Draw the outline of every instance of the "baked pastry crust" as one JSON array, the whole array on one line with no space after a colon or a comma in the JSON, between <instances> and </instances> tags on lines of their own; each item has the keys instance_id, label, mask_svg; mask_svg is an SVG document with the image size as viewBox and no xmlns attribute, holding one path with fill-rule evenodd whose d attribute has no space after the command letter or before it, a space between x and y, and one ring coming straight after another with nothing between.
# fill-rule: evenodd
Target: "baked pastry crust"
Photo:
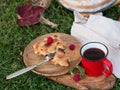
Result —
<instances>
[{"instance_id":1,"label":"baked pastry crust","mask_svg":"<svg viewBox=\"0 0 120 90\"><path fill-rule=\"evenodd\" d=\"M43 41L35 43L33 46L33 47L35 54L44 55L44 56L50 53L52 53L56 52L57 48L61 48L64 49L65 47L65 42L61 41L59 37L56 35L52 36L49 36L55 41L53 43L49 45L47 42L48 37L45 37Z\"/></svg>"},{"instance_id":2,"label":"baked pastry crust","mask_svg":"<svg viewBox=\"0 0 120 90\"><path fill-rule=\"evenodd\" d=\"M80 12L95 12L103 10L106 8L110 7L115 1L116 0L59 0L60 3L65 7L71 10L74 10Z\"/></svg>"},{"instance_id":3,"label":"baked pastry crust","mask_svg":"<svg viewBox=\"0 0 120 90\"><path fill-rule=\"evenodd\" d=\"M66 46L66 43L60 39L57 35L52 35L54 36L49 36L53 39L53 43L49 44L47 42L48 37L45 37L43 41L42 42L38 42L33 45L34 53L36 54L45 56L49 54L50 53L55 53L55 55L51 61L52 64L57 65L57 64L61 66L69 66L68 62L69 58L66 54L64 50L65 50Z\"/></svg>"},{"instance_id":4,"label":"baked pastry crust","mask_svg":"<svg viewBox=\"0 0 120 90\"><path fill-rule=\"evenodd\" d=\"M59 64L61 66L69 66L69 59L70 59L66 54L63 49L58 49L56 52L55 56L54 57L51 61L51 63L55 65Z\"/></svg>"}]
</instances>

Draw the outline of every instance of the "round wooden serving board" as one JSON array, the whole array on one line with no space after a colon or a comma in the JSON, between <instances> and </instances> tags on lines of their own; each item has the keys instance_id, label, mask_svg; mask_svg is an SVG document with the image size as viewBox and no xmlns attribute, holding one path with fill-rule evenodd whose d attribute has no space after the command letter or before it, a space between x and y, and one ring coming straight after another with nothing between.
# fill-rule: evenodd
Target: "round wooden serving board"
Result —
<instances>
[{"instance_id":1,"label":"round wooden serving board","mask_svg":"<svg viewBox=\"0 0 120 90\"><path fill-rule=\"evenodd\" d=\"M70 69L71 68L72 68L79 64L81 60L80 51L81 45L82 47L81 43L82 42L80 42L75 38L74 37L67 34L59 33L51 33L49 34L43 35L38 37L29 43L27 47L25 48L23 56L25 65L28 67L29 66L31 66L40 62L44 60L45 58L45 57L35 54L33 49L33 45L38 42L42 42L44 38L50 36L54 35L58 35L61 39L62 40L66 42L67 44L66 43L66 47L65 51L66 53L70 58L69 65L68 67L64 67L59 65L55 65L51 64L51 62L49 61L44 63L40 65L32 71L34 72L41 75L46 76L54 76L61 75L67 73ZM75 45L75 49L74 50L70 50L69 47L70 44L74 44Z\"/></svg>"}]
</instances>

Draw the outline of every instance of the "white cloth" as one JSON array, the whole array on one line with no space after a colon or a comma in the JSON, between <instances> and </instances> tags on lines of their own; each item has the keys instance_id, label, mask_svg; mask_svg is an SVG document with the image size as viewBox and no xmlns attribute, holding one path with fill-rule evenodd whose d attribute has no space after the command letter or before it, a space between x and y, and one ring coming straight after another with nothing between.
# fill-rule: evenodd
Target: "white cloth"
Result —
<instances>
[{"instance_id":1,"label":"white cloth","mask_svg":"<svg viewBox=\"0 0 120 90\"><path fill-rule=\"evenodd\" d=\"M73 23L71 30L71 35L75 37L81 42L83 43L81 44L84 44L88 42L93 42L95 41L100 42L104 44L108 47L109 51L108 55L108 59L112 62L113 66L113 74L118 78L120 78L120 22L113 20L109 18L107 18L101 15L90 15L90 16L86 22L86 18L81 16L79 13L75 12L74 11L75 21ZM82 18L82 19L79 18L83 17Z\"/></svg>"}]
</instances>

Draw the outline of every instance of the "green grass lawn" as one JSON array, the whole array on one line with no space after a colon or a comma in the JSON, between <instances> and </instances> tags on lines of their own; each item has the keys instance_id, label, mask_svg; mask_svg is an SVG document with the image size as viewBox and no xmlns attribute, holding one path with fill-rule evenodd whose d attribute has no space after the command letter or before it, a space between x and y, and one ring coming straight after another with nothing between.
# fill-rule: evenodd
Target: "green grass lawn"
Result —
<instances>
[{"instance_id":1,"label":"green grass lawn","mask_svg":"<svg viewBox=\"0 0 120 90\"><path fill-rule=\"evenodd\" d=\"M52 3L49 8L45 11L44 16L54 22L60 25L58 27L57 29L50 29L52 28L42 23L39 23L35 25L25 27L21 27L16 24L17 16L16 11L16 7L21 4L24 3L24 0L0 0L0 90L75 90L75 89L68 87L62 85L50 80L45 77L35 74L31 71L22 75L17 77L10 80L6 80L6 76L9 74L25 67L23 60L23 58L21 55L25 48L32 40L41 35L43 35L49 33L58 32L70 34L70 31L73 20L73 13L70 11L61 6L57 1L58 0L52 0ZM120 16L120 8L119 8L116 6L104 11L104 15L115 20ZM115 84L113 89L111 90L120 90L120 79L117 79L116 84Z\"/></svg>"}]
</instances>

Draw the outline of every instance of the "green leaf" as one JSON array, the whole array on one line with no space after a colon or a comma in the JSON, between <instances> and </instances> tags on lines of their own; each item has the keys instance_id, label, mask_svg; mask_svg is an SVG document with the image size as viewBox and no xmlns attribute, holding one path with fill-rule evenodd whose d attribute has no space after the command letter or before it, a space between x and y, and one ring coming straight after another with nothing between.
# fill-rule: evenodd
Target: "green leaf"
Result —
<instances>
[{"instance_id":1,"label":"green leaf","mask_svg":"<svg viewBox=\"0 0 120 90\"><path fill-rule=\"evenodd\" d=\"M73 74L74 68L71 68L69 71L72 76L74 73Z\"/></svg>"},{"instance_id":2,"label":"green leaf","mask_svg":"<svg viewBox=\"0 0 120 90\"><path fill-rule=\"evenodd\" d=\"M75 67L78 68L78 69L80 72L81 79L85 74L85 71L83 67L79 65Z\"/></svg>"}]
</instances>

